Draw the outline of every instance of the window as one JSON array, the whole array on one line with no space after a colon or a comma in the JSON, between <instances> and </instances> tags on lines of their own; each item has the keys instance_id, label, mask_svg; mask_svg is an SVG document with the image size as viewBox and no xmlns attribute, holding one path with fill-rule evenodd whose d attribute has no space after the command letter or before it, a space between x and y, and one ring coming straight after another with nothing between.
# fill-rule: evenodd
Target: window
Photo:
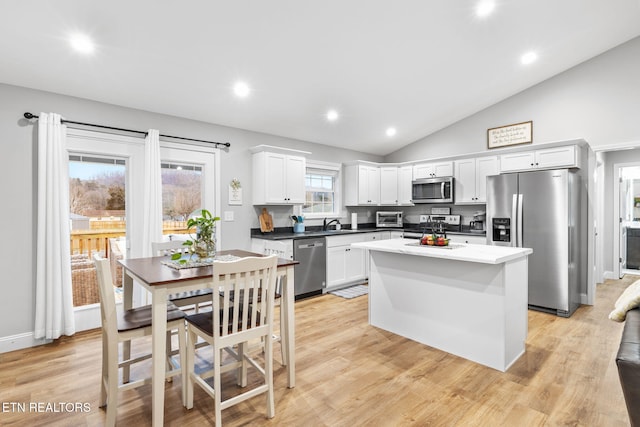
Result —
<instances>
[{"instance_id":1,"label":"window","mask_svg":"<svg viewBox=\"0 0 640 427\"><path fill-rule=\"evenodd\" d=\"M319 217L336 216L340 216L340 187L339 182L341 165L337 164L314 162L308 161L305 178L305 186L306 190L305 201L301 212L308 218Z\"/></svg>"},{"instance_id":2,"label":"window","mask_svg":"<svg viewBox=\"0 0 640 427\"><path fill-rule=\"evenodd\" d=\"M163 162L161 165L162 187L163 217L163 234L183 233L186 228L186 222L190 214L196 210L202 208L202 165L167 163Z\"/></svg>"}]
</instances>

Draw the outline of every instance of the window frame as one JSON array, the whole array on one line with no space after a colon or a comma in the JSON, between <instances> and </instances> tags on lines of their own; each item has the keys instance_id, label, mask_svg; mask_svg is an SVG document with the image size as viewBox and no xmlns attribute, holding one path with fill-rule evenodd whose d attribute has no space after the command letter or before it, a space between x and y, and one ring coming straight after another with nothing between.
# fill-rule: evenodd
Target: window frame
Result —
<instances>
[{"instance_id":1,"label":"window frame","mask_svg":"<svg viewBox=\"0 0 640 427\"><path fill-rule=\"evenodd\" d=\"M310 170L319 171L325 171L334 176L334 212L310 213L306 213L302 212L302 207L300 208L301 214L307 219L342 218L342 163L336 163L311 160L306 160L305 177L305 202L306 200L307 187L306 184L306 175L310 173Z\"/></svg>"}]
</instances>

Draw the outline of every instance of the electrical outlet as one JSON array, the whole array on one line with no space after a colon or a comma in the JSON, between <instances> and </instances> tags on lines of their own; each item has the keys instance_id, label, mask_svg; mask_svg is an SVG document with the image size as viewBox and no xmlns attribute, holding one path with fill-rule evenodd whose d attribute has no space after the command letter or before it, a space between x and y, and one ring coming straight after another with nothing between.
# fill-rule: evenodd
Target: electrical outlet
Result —
<instances>
[{"instance_id":1,"label":"electrical outlet","mask_svg":"<svg viewBox=\"0 0 640 427\"><path fill-rule=\"evenodd\" d=\"M234 212L232 211L224 211L224 221L234 221Z\"/></svg>"},{"instance_id":2,"label":"electrical outlet","mask_svg":"<svg viewBox=\"0 0 640 427\"><path fill-rule=\"evenodd\" d=\"M419 222L422 223L427 222L428 220L428 215L419 215Z\"/></svg>"}]
</instances>

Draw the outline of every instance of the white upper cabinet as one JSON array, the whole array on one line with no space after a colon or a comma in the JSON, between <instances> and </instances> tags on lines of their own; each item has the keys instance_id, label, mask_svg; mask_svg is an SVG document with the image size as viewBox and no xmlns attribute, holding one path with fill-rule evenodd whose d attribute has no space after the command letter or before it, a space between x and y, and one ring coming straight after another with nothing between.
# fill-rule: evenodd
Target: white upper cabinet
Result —
<instances>
[{"instance_id":1,"label":"white upper cabinet","mask_svg":"<svg viewBox=\"0 0 640 427\"><path fill-rule=\"evenodd\" d=\"M349 206L362 205L380 205L380 167L362 164L357 165L349 165L345 167L345 184L344 188L345 196L345 205Z\"/></svg>"},{"instance_id":2,"label":"white upper cabinet","mask_svg":"<svg viewBox=\"0 0 640 427\"><path fill-rule=\"evenodd\" d=\"M413 174L413 179L440 177L453 176L453 161L446 161L445 162L423 163L414 165Z\"/></svg>"},{"instance_id":3,"label":"white upper cabinet","mask_svg":"<svg viewBox=\"0 0 640 427\"><path fill-rule=\"evenodd\" d=\"M463 159L455 161L455 191L454 195L456 204L461 204L486 203L486 180L487 176L499 174L498 158L495 156L486 157Z\"/></svg>"},{"instance_id":4,"label":"white upper cabinet","mask_svg":"<svg viewBox=\"0 0 640 427\"><path fill-rule=\"evenodd\" d=\"M397 193L398 195L398 204L403 205L412 205L412 190L413 170L413 166L402 166L398 168L398 181L397 179L398 187Z\"/></svg>"},{"instance_id":5,"label":"white upper cabinet","mask_svg":"<svg viewBox=\"0 0 640 427\"><path fill-rule=\"evenodd\" d=\"M399 204L398 191L398 168L395 166L384 166L380 168L380 205L395 205Z\"/></svg>"},{"instance_id":6,"label":"white upper cabinet","mask_svg":"<svg viewBox=\"0 0 640 427\"><path fill-rule=\"evenodd\" d=\"M564 168L580 167L577 147L574 145L563 146L532 151L519 152L510 154L505 154L500 156L500 166L502 172L507 172L537 169Z\"/></svg>"},{"instance_id":7,"label":"white upper cabinet","mask_svg":"<svg viewBox=\"0 0 640 427\"><path fill-rule=\"evenodd\" d=\"M303 204L305 200L305 183L306 161L305 157L285 154L277 152L261 151L253 154L253 205L276 204L284 205L289 204Z\"/></svg>"}]
</instances>

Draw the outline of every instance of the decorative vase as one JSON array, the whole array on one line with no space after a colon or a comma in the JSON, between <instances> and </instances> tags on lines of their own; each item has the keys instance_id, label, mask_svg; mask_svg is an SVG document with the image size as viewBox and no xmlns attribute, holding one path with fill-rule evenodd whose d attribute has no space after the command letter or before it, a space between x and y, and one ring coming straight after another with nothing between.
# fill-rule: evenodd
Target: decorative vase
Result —
<instances>
[{"instance_id":1,"label":"decorative vase","mask_svg":"<svg viewBox=\"0 0 640 427\"><path fill-rule=\"evenodd\" d=\"M193 252L197 255L200 260L206 261L210 261L214 258L216 253L215 236L215 226L209 235L203 235L198 229L197 231L193 246Z\"/></svg>"}]
</instances>

